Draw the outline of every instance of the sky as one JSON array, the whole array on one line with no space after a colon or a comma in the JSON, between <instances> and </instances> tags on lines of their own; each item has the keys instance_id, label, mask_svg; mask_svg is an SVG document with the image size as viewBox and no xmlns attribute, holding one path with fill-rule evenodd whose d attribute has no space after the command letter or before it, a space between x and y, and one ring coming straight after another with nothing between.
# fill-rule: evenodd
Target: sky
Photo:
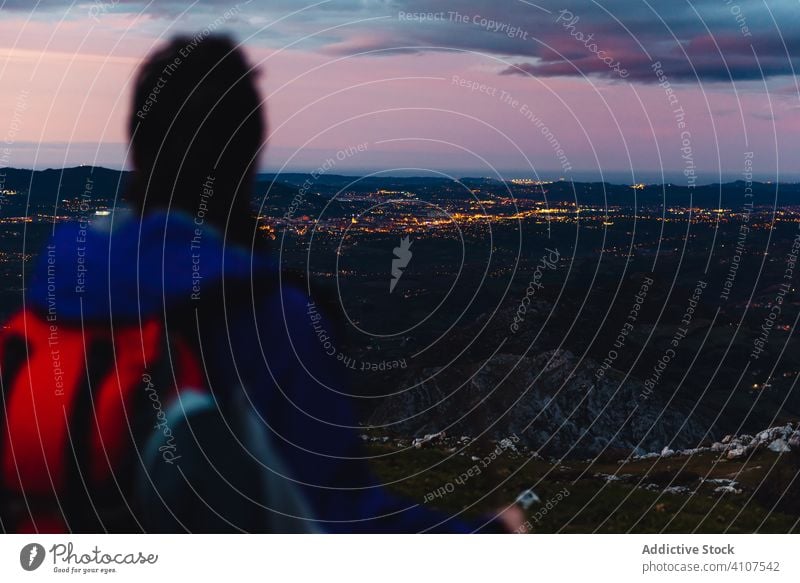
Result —
<instances>
[{"instance_id":1,"label":"sky","mask_svg":"<svg viewBox=\"0 0 800 583\"><path fill-rule=\"evenodd\" d=\"M614 0L594 1L461 0L446 2L407 0L275 0L174 2L22 0L0 1L0 166L46 168L93 164L116 168L128 167L126 126L132 83L138 64L165 40L178 33L228 33L243 45L252 64L260 70L259 84L265 98L270 132L260 169L275 172L311 171L327 164L329 173L441 174L459 176L602 179L618 182L704 183L741 178L751 162L756 179L800 181L800 85L795 75L800 62L800 0Z\"/></svg>"}]
</instances>

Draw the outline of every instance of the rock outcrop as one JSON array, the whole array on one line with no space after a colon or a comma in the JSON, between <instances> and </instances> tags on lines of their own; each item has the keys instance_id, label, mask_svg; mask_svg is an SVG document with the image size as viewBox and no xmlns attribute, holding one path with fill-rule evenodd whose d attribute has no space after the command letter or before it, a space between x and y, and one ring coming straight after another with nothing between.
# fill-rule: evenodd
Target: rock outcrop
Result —
<instances>
[{"instance_id":1,"label":"rock outcrop","mask_svg":"<svg viewBox=\"0 0 800 583\"><path fill-rule=\"evenodd\" d=\"M669 456L674 455L685 456L708 452L717 453L729 460L735 460L747 457L759 449L766 449L775 453L786 453L796 450L800 450L800 422L795 424L789 423L764 430L755 435L743 434L738 436L728 435L707 447L701 447L669 452ZM633 456L633 459L651 459L661 457L669 457L665 454L666 448L659 453L655 452Z\"/></svg>"},{"instance_id":2,"label":"rock outcrop","mask_svg":"<svg viewBox=\"0 0 800 583\"><path fill-rule=\"evenodd\" d=\"M531 357L497 354L484 364L447 369L431 368L418 371L406 384L411 388L384 401L372 415L369 424L387 426L400 435L420 438L440 431L499 439L515 434L526 449L550 456L591 457L610 450L624 450L639 454L655 450L684 448L699 444L708 429L676 405L654 397L646 398L642 382L609 370L598 376L599 364L591 359L581 360L568 350L552 350Z\"/></svg>"}]
</instances>

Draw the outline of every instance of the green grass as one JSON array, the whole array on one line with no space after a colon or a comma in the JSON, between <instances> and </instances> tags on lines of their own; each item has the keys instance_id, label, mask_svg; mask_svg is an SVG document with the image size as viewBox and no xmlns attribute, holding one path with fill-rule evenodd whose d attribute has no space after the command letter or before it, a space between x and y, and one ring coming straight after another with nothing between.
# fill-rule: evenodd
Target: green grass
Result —
<instances>
[{"instance_id":1,"label":"green grass","mask_svg":"<svg viewBox=\"0 0 800 583\"><path fill-rule=\"evenodd\" d=\"M471 445L462 457L437 447L402 451L395 446L371 444L369 450L375 457L372 462L374 470L384 482L395 482L389 488L418 502L448 512L464 511L464 516L477 516L509 503L524 489L533 486L543 503L532 506L528 513L534 532L603 533L689 533L746 533L757 532L778 533L799 532L797 512L771 511L775 499L765 495L753 496L762 480L774 466L781 467L785 460L770 452L761 452L746 462L721 460L712 454L639 461L622 464L615 462L565 461L562 465L505 454L493 461L477 475L457 484L455 479L480 462L471 461L471 455L484 456ZM700 477L735 479L743 491L739 494L718 494L713 492L715 485L700 482ZM692 495L662 493L663 488L671 485L691 487ZM594 476L598 474L632 474L630 478L609 482ZM450 491L437 498L428 494L451 483ZM659 488L653 491L638 486L657 484Z\"/></svg>"}]
</instances>

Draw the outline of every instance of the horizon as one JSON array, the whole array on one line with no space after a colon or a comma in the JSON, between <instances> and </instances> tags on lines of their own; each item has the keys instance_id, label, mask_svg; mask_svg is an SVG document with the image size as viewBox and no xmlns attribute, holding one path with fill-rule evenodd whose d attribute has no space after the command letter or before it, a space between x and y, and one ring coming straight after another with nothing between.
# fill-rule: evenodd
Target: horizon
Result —
<instances>
[{"instance_id":1,"label":"horizon","mask_svg":"<svg viewBox=\"0 0 800 583\"><path fill-rule=\"evenodd\" d=\"M627 186L638 184L643 184L648 187L655 186L671 186L689 188L684 184L680 184L680 175L673 175L671 181L666 174L664 182L649 180L645 176L656 176L657 171L639 171L637 180L624 181L622 177L629 174L622 170L611 170L604 173L602 177L597 175L593 177L590 171L575 170L570 178L557 175L557 171L544 170L536 175L523 172L507 172L499 177L477 174L465 174L461 171L424 170L419 173L413 173L415 169L395 173L390 170L366 169L362 171L346 169L340 173L334 172L326 173L326 177L373 178L379 177L407 179L424 178L439 178L457 181L464 180L486 180L511 181L517 179L527 179L546 182L602 183ZM800 173L789 179L776 180L771 177L753 174L749 179L742 175L732 175L724 176L719 180L710 179L712 173L698 172L695 187L702 187L731 184L750 181L754 184L783 184L790 185L800 183ZM133 168L116 168L100 165L78 164L74 166L37 168L2 166L0 172L9 170L38 172L71 170L84 167L120 172L133 172ZM281 171L267 168L259 171L256 176L276 175L311 175L316 169L289 169Z\"/></svg>"}]
</instances>

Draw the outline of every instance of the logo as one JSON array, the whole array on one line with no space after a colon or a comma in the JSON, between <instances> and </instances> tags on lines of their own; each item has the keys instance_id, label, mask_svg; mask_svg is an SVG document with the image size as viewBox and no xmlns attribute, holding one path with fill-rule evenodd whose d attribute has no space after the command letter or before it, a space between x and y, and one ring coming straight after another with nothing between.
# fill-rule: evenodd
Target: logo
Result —
<instances>
[{"instance_id":1,"label":"logo","mask_svg":"<svg viewBox=\"0 0 800 583\"><path fill-rule=\"evenodd\" d=\"M411 243L408 235L400 240L400 246L393 249L394 258L392 259L391 270L392 278L390 282L390 293L392 293L399 280L403 273L403 269L407 267L413 255L410 249L412 243Z\"/></svg>"},{"instance_id":2,"label":"logo","mask_svg":"<svg viewBox=\"0 0 800 583\"><path fill-rule=\"evenodd\" d=\"M23 547L20 553L20 563L23 569L27 571L33 571L40 567L44 561L46 552L42 545L35 543L30 543Z\"/></svg>"}]
</instances>

